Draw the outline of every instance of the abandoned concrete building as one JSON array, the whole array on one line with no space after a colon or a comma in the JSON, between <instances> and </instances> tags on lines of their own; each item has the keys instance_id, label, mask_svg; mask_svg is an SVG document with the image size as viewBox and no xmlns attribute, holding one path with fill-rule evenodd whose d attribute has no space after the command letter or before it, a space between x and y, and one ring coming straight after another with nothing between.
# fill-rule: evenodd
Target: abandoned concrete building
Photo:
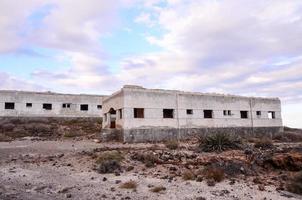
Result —
<instances>
[{"instance_id":1,"label":"abandoned concrete building","mask_svg":"<svg viewBox=\"0 0 302 200\"><path fill-rule=\"evenodd\" d=\"M138 86L125 86L119 91L114 93L110 96L103 99L103 127L102 134L103 138L120 137L120 139L126 142L160 141L170 139L184 139L194 134L204 134L221 131L238 134L272 134L277 133L283 130L281 115L281 104L279 98L260 98L229 95L213 94L156 89L148 89Z\"/></svg>"},{"instance_id":2,"label":"abandoned concrete building","mask_svg":"<svg viewBox=\"0 0 302 200\"><path fill-rule=\"evenodd\" d=\"M28 92L22 91L0 90L0 117L68 117L89 117L98 118L102 117L102 100L104 96L98 95L85 95L63 94L48 92Z\"/></svg>"},{"instance_id":3,"label":"abandoned concrete building","mask_svg":"<svg viewBox=\"0 0 302 200\"><path fill-rule=\"evenodd\" d=\"M195 134L206 134L221 131L237 134L272 134L277 133L283 130L281 115L281 104L279 98L264 98L248 97L229 95L187 92L172 90L152 89L148 89L138 86L132 86L126 85L118 91L109 96L99 95L85 95L63 94L48 92L34 92L14 91L4 90L0 91L0 117L43 117L82 118L103 118L103 127L101 135L103 139L108 139L117 138L122 141L131 142L160 141L170 139L184 139Z\"/></svg>"}]
</instances>

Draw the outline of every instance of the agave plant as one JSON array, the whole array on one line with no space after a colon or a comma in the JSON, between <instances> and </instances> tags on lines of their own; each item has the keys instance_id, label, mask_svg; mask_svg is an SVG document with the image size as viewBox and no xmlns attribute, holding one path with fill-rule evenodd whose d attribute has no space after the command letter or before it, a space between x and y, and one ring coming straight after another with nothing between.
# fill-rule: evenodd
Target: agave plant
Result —
<instances>
[{"instance_id":1,"label":"agave plant","mask_svg":"<svg viewBox=\"0 0 302 200\"><path fill-rule=\"evenodd\" d=\"M216 151L219 152L232 149L241 149L242 147L242 141L240 137L236 137L236 136L225 133L218 133L214 134L208 135L199 139L199 146L201 150L208 152Z\"/></svg>"}]
</instances>

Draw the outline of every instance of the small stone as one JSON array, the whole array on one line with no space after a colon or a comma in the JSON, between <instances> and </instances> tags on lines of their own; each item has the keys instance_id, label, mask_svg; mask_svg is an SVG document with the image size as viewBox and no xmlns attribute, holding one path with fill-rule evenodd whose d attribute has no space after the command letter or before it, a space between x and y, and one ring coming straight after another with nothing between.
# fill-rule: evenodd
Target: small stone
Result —
<instances>
[{"instance_id":1,"label":"small stone","mask_svg":"<svg viewBox=\"0 0 302 200\"><path fill-rule=\"evenodd\" d=\"M121 180L116 180L115 183L117 184L121 183Z\"/></svg>"},{"instance_id":2,"label":"small stone","mask_svg":"<svg viewBox=\"0 0 302 200\"><path fill-rule=\"evenodd\" d=\"M200 175L198 175L196 179L197 182L202 182L203 181L203 177Z\"/></svg>"},{"instance_id":3,"label":"small stone","mask_svg":"<svg viewBox=\"0 0 302 200\"><path fill-rule=\"evenodd\" d=\"M103 181L107 181L107 178L105 177L104 176Z\"/></svg>"},{"instance_id":4,"label":"small stone","mask_svg":"<svg viewBox=\"0 0 302 200\"><path fill-rule=\"evenodd\" d=\"M73 196L70 194L66 194L66 198L71 198Z\"/></svg>"},{"instance_id":5,"label":"small stone","mask_svg":"<svg viewBox=\"0 0 302 200\"><path fill-rule=\"evenodd\" d=\"M266 188L262 185L259 185L258 188L260 191L264 191L265 189Z\"/></svg>"},{"instance_id":6,"label":"small stone","mask_svg":"<svg viewBox=\"0 0 302 200\"><path fill-rule=\"evenodd\" d=\"M212 187L215 186L216 183L215 182L213 179L209 179L207 182L207 185Z\"/></svg>"}]
</instances>

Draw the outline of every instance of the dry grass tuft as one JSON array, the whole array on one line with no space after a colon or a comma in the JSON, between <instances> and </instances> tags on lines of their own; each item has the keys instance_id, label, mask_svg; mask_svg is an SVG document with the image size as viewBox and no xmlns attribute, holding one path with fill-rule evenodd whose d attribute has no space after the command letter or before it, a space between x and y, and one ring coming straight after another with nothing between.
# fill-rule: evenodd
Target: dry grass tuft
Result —
<instances>
[{"instance_id":1,"label":"dry grass tuft","mask_svg":"<svg viewBox=\"0 0 302 200\"><path fill-rule=\"evenodd\" d=\"M274 147L273 142L270 138L262 138L262 139L257 141L254 145L255 148L262 149L270 149Z\"/></svg>"},{"instance_id":2,"label":"dry grass tuft","mask_svg":"<svg viewBox=\"0 0 302 200\"><path fill-rule=\"evenodd\" d=\"M124 157L121 152L114 150L112 151L106 151L104 152L100 155L98 157L96 161L97 164L100 164L104 162L105 161L114 160L118 162L121 162L124 158Z\"/></svg>"},{"instance_id":3,"label":"dry grass tuft","mask_svg":"<svg viewBox=\"0 0 302 200\"><path fill-rule=\"evenodd\" d=\"M182 178L185 180L194 180L195 179L195 175L192 171L188 170L187 169L184 173L183 171Z\"/></svg>"},{"instance_id":4,"label":"dry grass tuft","mask_svg":"<svg viewBox=\"0 0 302 200\"><path fill-rule=\"evenodd\" d=\"M128 181L124 183L123 182L120 186L120 188L125 189L136 189L138 185L137 184L135 181L131 180L129 181Z\"/></svg>"},{"instance_id":5,"label":"dry grass tuft","mask_svg":"<svg viewBox=\"0 0 302 200\"><path fill-rule=\"evenodd\" d=\"M208 178L208 180L212 179L217 182L221 182L225 177L225 174L223 169L222 168L214 167L209 167L204 170L204 174L207 180Z\"/></svg>"},{"instance_id":6,"label":"dry grass tuft","mask_svg":"<svg viewBox=\"0 0 302 200\"><path fill-rule=\"evenodd\" d=\"M167 142L166 140L165 145L168 149L173 150L178 149L179 145L179 142L176 140L170 140L168 141Z\"/></svg>"},{"instance_id":7,"label":"dry grass tuft","mask_svg":"<svg viewBox=\"0 0 302 200\"><path fill-rule=\"evenodd\" d=\"M166 189L166 188L162 186L158 186L153 188L149 191L156 193L160 193L159 192L167 190Z\"/></svg>"}]
</instances>

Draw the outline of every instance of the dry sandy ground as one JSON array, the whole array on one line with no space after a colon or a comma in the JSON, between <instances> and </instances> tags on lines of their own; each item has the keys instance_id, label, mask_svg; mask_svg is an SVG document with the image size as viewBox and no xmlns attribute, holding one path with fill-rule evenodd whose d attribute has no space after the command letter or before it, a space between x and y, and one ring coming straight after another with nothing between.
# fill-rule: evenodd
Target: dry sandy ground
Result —
<instances>
[{"instance_id":1,"label":"dry sandy ground","mask_svg":"<svg viewBox=\"0 0 302 200\"><path fill-rule=\"evenodd\" d=\"M180 177L172 180L167 179L155 178L147 175L141 171L136 171L124 172L119 175L109 174L99 174L92 169L92 163L88 160L80 156L81 152L103 147L144 148L152 145L140 144L136 144L132 145L122 144L95 143L89 140L79 141L39 141L23 140L25 141L4 142L0 142L0 199L21 199L28 200L41 199L45 200L50 199L135 199L204 199L210 200L229 199L270 199L274 200L291 199L293 200L302 199L301 196L278 192L273 186L266 186L265 191L261 191L254 184L241 181L237 182L233 185L229 184L229 179L217 184L213 187L207 186L206 182L186 181L182 180ZM137 181L138 185L136 191L118 188L120 184L129 180ZM157 186L163 186L168 189L160 193L154 193L149 190L152 185Z\"/></svg>"}]
</instances>

